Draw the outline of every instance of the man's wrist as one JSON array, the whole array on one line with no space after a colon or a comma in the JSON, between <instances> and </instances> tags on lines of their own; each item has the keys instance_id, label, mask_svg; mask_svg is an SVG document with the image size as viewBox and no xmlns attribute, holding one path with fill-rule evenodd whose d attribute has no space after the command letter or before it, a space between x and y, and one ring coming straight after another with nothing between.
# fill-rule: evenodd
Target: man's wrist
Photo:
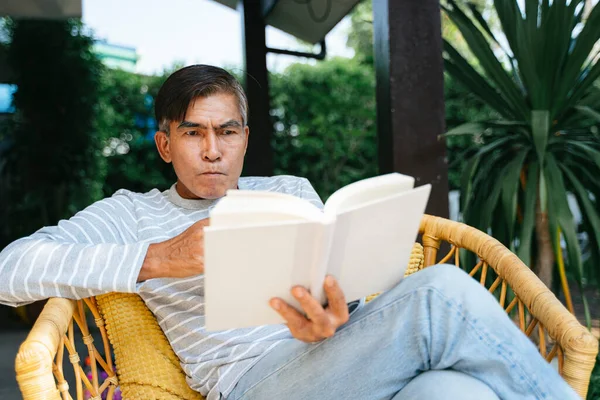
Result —
<instances>
[{"instance_id":1,"label":"man's wrist","mask_svg":"<svg viewBox=\"0 0 600 400\"><path fill-rule=\"evenodd\" d=\"M140 282L150 279L159 277L159 274L161 270L160 265L161 264L159 255L160 251L160 243L154 243L149 245L148 249L139 274L137 281Z\"/></svg>"}]
</instances>

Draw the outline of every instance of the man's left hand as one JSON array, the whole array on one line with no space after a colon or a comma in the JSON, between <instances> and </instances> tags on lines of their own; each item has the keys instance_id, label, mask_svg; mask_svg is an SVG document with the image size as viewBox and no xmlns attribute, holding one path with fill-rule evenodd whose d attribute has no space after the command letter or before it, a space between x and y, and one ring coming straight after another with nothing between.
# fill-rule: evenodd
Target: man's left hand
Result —
<instances>
[{"instance_id":1,"label":"man's left hand","mask_svg":"<svg viewBox=\"0 0 600 400\"><path fill-rule=\"evenodd\" d=\"M271 307L275 309L285 320L293 336L297 339L308 343L312 343L320 341L334 335L338 327L342 325L348 321L349 317L348 307L343 293L336 280L331 276L327 276L324 283L324 287L328 301L328 305L325 309L304 287L298 286L292 288L291 293L298 301L306 314L305 316L279 298L273 298L270 302Z\"/></svg>"}]
</instances>

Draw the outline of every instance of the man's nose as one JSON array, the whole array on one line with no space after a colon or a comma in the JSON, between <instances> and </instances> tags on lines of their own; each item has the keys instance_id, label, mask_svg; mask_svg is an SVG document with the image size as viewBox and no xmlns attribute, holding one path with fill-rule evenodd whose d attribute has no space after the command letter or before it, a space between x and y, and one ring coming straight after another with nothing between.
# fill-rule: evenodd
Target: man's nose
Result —
<instances>
[{"instance_id":1,"label":"man's nose","mask_svg":"<svg viewBox=\"0 0 600 400\"><path fill-rule=\"evenodd\" d=\"M222 155L219 146L219 142L215 133L211 132L204 136L204 139L202 145L202 156L203 160L212 162L217 161L221 158Z\"/></svg>"}]
</instances>

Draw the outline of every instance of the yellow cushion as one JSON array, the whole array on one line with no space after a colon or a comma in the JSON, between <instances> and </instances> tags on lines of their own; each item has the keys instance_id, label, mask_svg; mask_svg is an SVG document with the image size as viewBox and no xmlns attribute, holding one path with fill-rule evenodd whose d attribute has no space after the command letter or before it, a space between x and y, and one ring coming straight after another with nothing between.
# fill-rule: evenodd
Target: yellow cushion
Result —
<instances>
[{"instance_id":1,"label":"yellow cushion","mask_svg":"<svg viewBox=\"0 0 600 400\"><path fill-rule=\"evenodd\" d=\"M124 399L165 400L203 400L203 397L188 386L185 375L180 366L178 359L152 313L148 309L141 298L135 294L112 293L96 297L99 310L104 319L108 336L114 351L119 384Z\"/></svg>"}]
</instances>

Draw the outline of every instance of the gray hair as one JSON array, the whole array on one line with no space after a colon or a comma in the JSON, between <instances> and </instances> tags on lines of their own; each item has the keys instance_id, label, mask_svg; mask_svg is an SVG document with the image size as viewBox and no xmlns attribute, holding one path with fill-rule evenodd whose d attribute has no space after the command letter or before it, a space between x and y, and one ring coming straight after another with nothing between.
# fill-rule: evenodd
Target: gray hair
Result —
<instances>
[{"instance_id":1,"label":"gray hair","mask_svg":"<svg viewBox=\"0 0 600 400\"><path fill-rule=\"evenodd\" d=\"M169 135L170 131L169 126L170 122L183 120L191 102L198 98L207 97L220 93L226 93L233 94L237 99L243 127L247 126L248 110L248 104L246 95L240 83L228 72L221 68L207 65L193 65L181 69L172 74L165 82L159 91L155 101L155 116L159 130Z\"/></svg>"}]
</instances>

